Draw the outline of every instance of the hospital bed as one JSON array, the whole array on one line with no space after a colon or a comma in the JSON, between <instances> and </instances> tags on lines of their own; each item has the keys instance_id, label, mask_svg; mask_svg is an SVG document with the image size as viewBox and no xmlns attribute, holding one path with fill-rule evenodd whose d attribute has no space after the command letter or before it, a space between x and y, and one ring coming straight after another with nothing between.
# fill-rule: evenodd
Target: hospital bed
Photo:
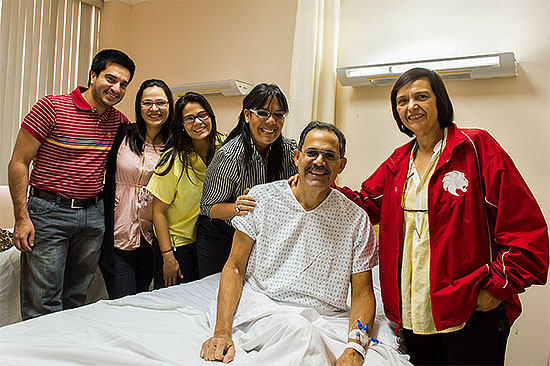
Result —
<instances>
[{"instance_id":1,"label":"hospital bed","mask_svg":"<svg viewBox=\"0 0 550 366\"><path fill-rule=\"evenodd\" d=\"M202 342L212 335L214 322L212 314L219 282L219 273L195 282L125 297L117 300L103 300L75 309L68 310L5 326L0 328L0 365L194 365L211 365L215 363L202 360L199 355ZM373 333L382 343L370 347L366 357L369 365L407 364L407 357L398 353L394 326L383 316L376 271L374 271L375 293L377 297L377 314ZM233 365L248 365L249 353L238 352ZM280 365L275 358L272 365ZM292 352L292 343L287 348Z\"/></svg>"}]
</instances>

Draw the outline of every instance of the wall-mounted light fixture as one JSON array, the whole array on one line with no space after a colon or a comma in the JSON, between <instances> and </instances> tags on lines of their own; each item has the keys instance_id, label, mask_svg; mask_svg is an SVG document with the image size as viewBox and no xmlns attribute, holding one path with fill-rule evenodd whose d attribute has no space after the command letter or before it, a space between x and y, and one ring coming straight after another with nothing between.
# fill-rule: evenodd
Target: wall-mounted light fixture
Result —
<instances>
[{"instance_id":1,"label":"wall-mounted light fixture","mask_svg":"<svg viewBox=\"0 0 550 366\"><path fill-rule=\"evenodd\" d=\"M211 81L185 84L171 87L171 90L176 98L183 95L187 92L191 91L207 95L239 96L245 95L249 93L253 86L250 84L239 80L229 79L231 80Z\"/></svg>"},{"instance_id":2,"label":"wall-mounted light fixture","mask_svg":"<svg viewBox=\"0 0 550 366\"><path fill-rule=\"evenodd\" d=\"M487 78L508 77L517 76L516 63L513 52L492 54L427 60L358 66L341 67L337 68L337 73L341 86L358 86L381 85L393 83L398 79L400 75L411 68L420 67L431 69L437 71L443 78L450 79L472 79Z\"/></svg>"}]
</instances>

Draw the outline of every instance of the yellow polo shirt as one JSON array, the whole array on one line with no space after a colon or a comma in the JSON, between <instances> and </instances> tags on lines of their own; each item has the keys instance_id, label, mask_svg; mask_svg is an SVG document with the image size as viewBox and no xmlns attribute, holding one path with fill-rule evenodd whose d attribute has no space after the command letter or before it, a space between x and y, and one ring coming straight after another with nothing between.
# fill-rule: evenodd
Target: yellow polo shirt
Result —
<instances>
[{"instance_id":1,"label":"yellow polo shirt","mask_svg":"<svg viewBox=\"0 0 550 366\"><path fill-rule=\"evenodd\" d=\"M172 242L176 247L195 242L200 200L202 196L203 184L206 172L206 165L198 155L193 152L190 156L190 162L193 169L189 168L185 170L182 162L177 156L171 170L165 175L153 174L146 188L154 196L161 201L169 205L166 214L167 219ZM218 150L226 136L220 136L217 141L217 148ZM164 166L156 169L156 172L164 170Z\"/></svg>"}]
</instances>

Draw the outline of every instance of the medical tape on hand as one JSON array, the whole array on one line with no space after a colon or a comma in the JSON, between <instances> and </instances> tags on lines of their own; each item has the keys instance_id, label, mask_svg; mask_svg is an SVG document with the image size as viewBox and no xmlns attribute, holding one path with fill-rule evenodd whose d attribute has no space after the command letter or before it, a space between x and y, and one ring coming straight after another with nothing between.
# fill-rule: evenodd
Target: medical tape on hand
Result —
<instances>
[{"instance_id":1,"label":"medical tape on hand","mask_svg":"<svg viewBox=\"0 0 550 366\"><path fill-rule=\"evenodd\" d=\"M349 331L348 337L349 339L353 339L355 340L361 345L366 348L370 343L371 339L373 343L379 343L379 341L368 334L368 323L367 323L363 326L360 321L361 320L357 320L358 328L353 329Z\"/></svg>"}]
</instances>

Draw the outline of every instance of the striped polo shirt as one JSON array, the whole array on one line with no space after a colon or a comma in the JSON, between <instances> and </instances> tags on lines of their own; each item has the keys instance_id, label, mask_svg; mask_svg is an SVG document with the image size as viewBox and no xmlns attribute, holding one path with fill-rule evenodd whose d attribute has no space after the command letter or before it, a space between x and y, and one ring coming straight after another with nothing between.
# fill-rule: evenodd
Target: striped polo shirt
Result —
<instances>
[{"instance_id":1,"label":"striped polo shirt","mask_svg":"<svg viewBox=\"0 0 550 366\"><path fill-rule=\"evenodd\" d=\"M92 197L99 193L103 188L104 174L107 155L112 145L115 134L120 123L127 123L128 119L123 114L112 107L107 108L101 115L86 102L82 95L86 88L79 87L69 94L43 97L39 100L25 117L21 126L41 143L34 160L29 183L32 186L56 192L68 198L77 198L82 199Z\"/></svg>"}]
</instances>

